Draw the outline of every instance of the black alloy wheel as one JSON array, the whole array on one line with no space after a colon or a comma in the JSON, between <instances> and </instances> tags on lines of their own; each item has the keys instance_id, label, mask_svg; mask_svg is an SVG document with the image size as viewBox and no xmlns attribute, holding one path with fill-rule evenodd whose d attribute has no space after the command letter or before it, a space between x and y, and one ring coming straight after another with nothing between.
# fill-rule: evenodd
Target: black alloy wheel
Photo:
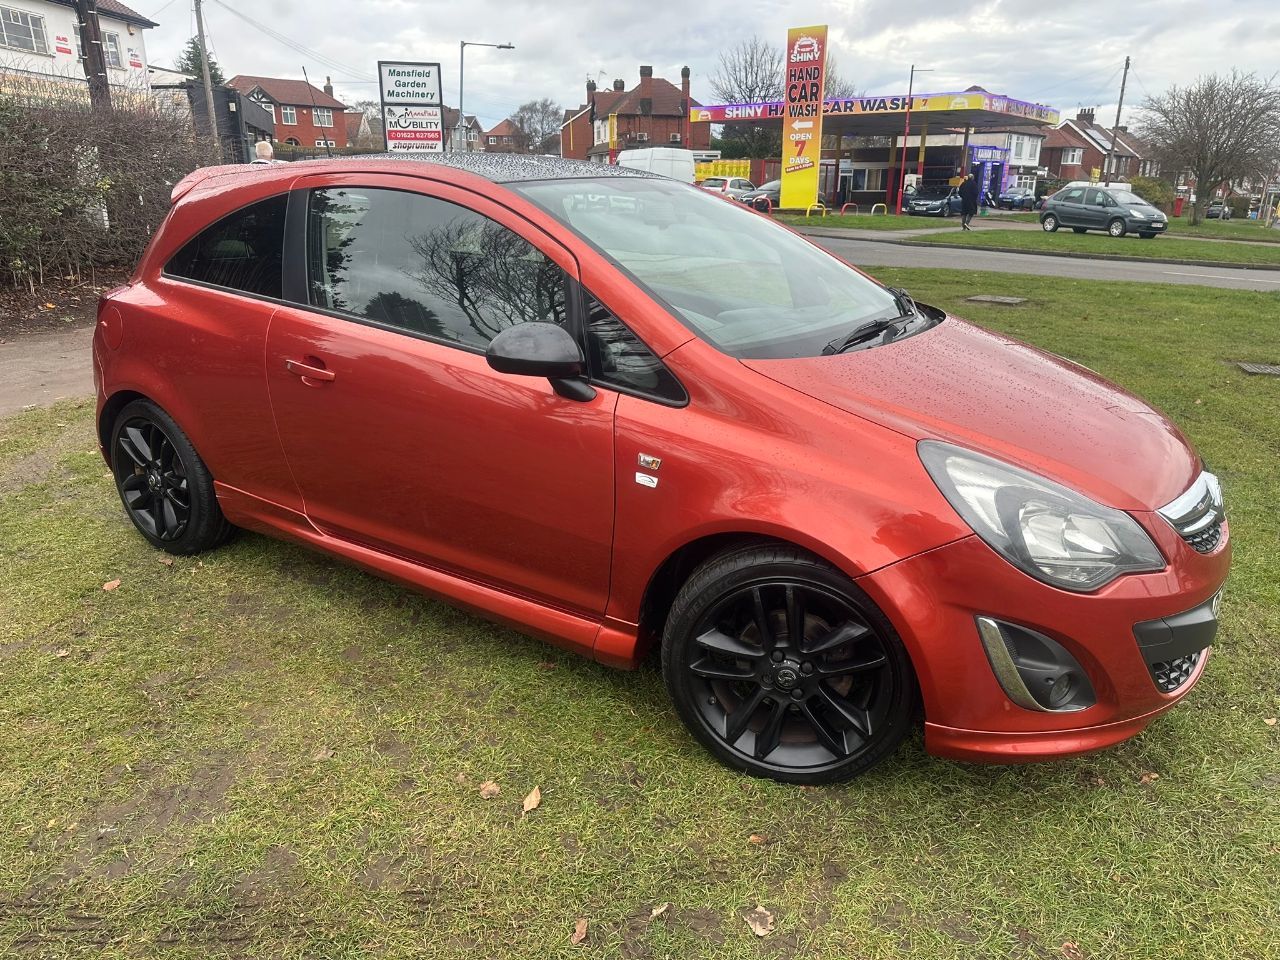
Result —
<instances>
[{"instance_id":1,"label":"black alloy wheel","mask_svg":"<svg viewBox=\"0 0 1280 960\"><path fill-rule=\"evenodd\" d=\"M162 409L147 400L131 401L120 412L111 431L109 453L117 489L130 520L150 543L173 554L191 554L216 546L225 540L233 530L218 506L211 476L183 431Z\"/></svg>"},{"instance_id":2,"label":"black alloy wheel","mask_svg":"<svg viewBox=\"0 0 1280 960\"><path fill-rule=\"evenodd\" d=\"M675 703L690 730L725 763L754 775L798 783L830 782L855 776L892 752L906 734L914 711L916 688L909 660L890 624L861 591L837 571L805 553L788 547L758 546L716 558L693 575L673 606L664 643L664 672Z\"/></svg>"}]
</instances>

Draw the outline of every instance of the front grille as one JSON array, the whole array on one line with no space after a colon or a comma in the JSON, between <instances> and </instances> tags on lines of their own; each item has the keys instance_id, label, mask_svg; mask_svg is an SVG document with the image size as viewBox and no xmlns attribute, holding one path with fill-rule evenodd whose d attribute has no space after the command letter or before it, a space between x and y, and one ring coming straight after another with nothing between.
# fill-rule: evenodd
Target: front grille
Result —
<instances>
[{"instance_id":1,"label":"front grille","mask_svg":"<svg viewBox=\"0 0 1280 960\"><path fill-rule=\"evenodd\" d=\"M1203 471L1189 489L1169 504L1159 510L1160 514L1193 549L1202 554L1208 554L1217 549L1222 539L1225 514L1221 489L1217 478L1207 471Z\"/></svg>"},{"instance_id":2,"label":"front grille","mask_svg":"<svg viewBox=\"0 0 1280 960\"><path fill-rule=\"evenodd\" d=\"M1203 650L1166 661L1157 662L1148 665L1153 680L1158 688L1165 694L1170 694L1176 691L1190 679L1204 654Z\"/></svg>"}]
</instances>

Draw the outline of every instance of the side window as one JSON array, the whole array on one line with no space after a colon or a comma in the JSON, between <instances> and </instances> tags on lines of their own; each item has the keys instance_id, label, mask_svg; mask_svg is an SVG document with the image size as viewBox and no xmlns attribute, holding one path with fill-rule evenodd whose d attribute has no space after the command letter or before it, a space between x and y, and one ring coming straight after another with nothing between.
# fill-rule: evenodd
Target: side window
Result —
<instances>
[{"instance_id":1,"label":"side window","mask_svg":"<svg viewBox=\"0 0 1280 960\"><path fill-rule=\"evenodd\" d=\"M564 324L568 315L565 272L530 243L494 221L456 204L412 193L382 189L345 188L311 191L307 221L307 254L310 304L405 330L483 350L498 332L518 323L541 321Z\"/></svg>"},{"instance_id":2,"label":"side window","mask_svg":"<svg viewBox=\"0 0 1280 960\"><path fill-rule=\"evenodd\" d=\"M1084 202L1086 206L1100 206L1104 204L1103 194L1099 190L1092 188L1086 191Z\"/></svg>"},{"instance_id":3,"label":"side window","mask_svg":"<svg viewBox=\"0 0 1280 960\"><path fill-rule=\"evenodd\" d=\"M1074 188L1066 191L1058 198L1063 202L1078 203L1083 203L1083 199L1085 191L1081 188Z\"/></svg>"},{"instance_id":4,"label":"side window","mask_svg":"<svg viewBox=\"0 0 1280 960\"><path fill-rule=\"evenodd\" d=\"M668 401L682 403L688 399L684 389L656 356L606 307L587 291L583 289L586 337L592 378L601 383Z\"/></svg>"},{"instance_id":5,"label":"side window","mask_svg":"<svg viewBox=\"0 0 1280 960\"><path fill-rule=\"evenodd\" d=\"M278 299L282 296L282 270L287 193L249 205L217 221L183 246L166 264L165 273L171 276Z\"/></svg>"}]
</instances>

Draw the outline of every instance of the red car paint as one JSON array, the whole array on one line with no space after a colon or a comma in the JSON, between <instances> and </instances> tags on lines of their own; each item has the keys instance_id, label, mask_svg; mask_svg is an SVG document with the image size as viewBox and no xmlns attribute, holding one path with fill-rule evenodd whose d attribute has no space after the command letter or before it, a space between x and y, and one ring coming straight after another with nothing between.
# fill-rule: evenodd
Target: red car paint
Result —
<instances>
[{"instance_id":1,"label":"red car paint","mask_svg":"<svg viewBox=\"0 0 1280 960\"><path fill-rule=\"evenodd\" d=\"M911 654L925 707L927 749L946 756L999 761L1030 760L1097 749L1134 734L1191 689L1194 679L1170 697L1158 692L1133 641L1133 623L1185 611L1218 593L1231 560L1228 535L1210 555L1195 553L1155 511L1188 488L1201 466L1178 430L1150 408L1081 367L951 318L925 333L872 350L812 359L738 361L698 338L601 253L530 201L477 175L434 164L351 159L329 163L205 169L174 188L175 205L127 286L108 293L93 345L102 433L125 399L143 395L163 407L189 436L214 477L222 512L236 525L306 544L614 666L634 668L655 638L645 628L646 597L666 563L682 551L730 534L788 540L822 557L857 581L893 623ZM474 209L525 238L608 305L685 385L689 404L670 407L603 387L589 403L563 399L543 380L498 374L479 355L289 305L171 279L160 270L202 227L251 202L292 190L346 185L423 192ZM1134 515L1169 560L1163 572L1124 575L1089 595L1057 590L1019 571L973 534L925 472L914 448L930 437L985 451ZM1099 702L1078 713L1036 713L1009 702L975 637L974 617L985 613L1032 627L1063 644L1091 674ZM662 456L661 483L652 488L632 482L639 454ZM299 378L298 363L318 373Z\"/></svg>"}]
</instances>

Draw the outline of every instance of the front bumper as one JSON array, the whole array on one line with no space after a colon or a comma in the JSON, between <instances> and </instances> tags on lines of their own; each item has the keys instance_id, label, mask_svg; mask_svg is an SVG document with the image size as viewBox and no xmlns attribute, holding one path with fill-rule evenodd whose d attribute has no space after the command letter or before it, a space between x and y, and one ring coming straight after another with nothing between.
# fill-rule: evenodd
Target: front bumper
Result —
<instances>
[{"instance_id":1,"label":"front bumper","mask_svg":"<svg viewBox=\"0 0 1280 960\"><path fill-rule=\"evenodd\" d=\"M886 567L858 581L896 626L913 659L925 708L925 746L931 753L952 758L991 762L1019 762L1078 754L1110 746L1138 733L1156 716L1172 707L1192 688L1204 670L1207 653L1176 675L1180 683L1167 694L1156 684L1156 666L1166 653L1176 657L1207 634L1165 629L1217 598L1230 565L1230 538L1225 522L1221 542L1211 554L1198 554L1157 514L1134 514L1169 561L1161 572L1123 576L1091 594L1078 594L1048 586L1019 571L974 536ZM1065 647L1088 676L1097 702L1075 712L1043 712L1016 705L997 679L975 626L977 617L991 617L1039 632Z\"/></svg>"},{"instance_id":2,"label":"front bumper","mask_svg":"<svg viewBox=\"0 0 1280 960\"><path fill-rule=\"evenodd\" d=\"M1147 219L1140 219L1129 217L1125 217L1126 230L1130 232L1159 233L1166 232L1167 228L1167 220L1162 220L1158 221Z\"/></svg>"}]
</instances>

